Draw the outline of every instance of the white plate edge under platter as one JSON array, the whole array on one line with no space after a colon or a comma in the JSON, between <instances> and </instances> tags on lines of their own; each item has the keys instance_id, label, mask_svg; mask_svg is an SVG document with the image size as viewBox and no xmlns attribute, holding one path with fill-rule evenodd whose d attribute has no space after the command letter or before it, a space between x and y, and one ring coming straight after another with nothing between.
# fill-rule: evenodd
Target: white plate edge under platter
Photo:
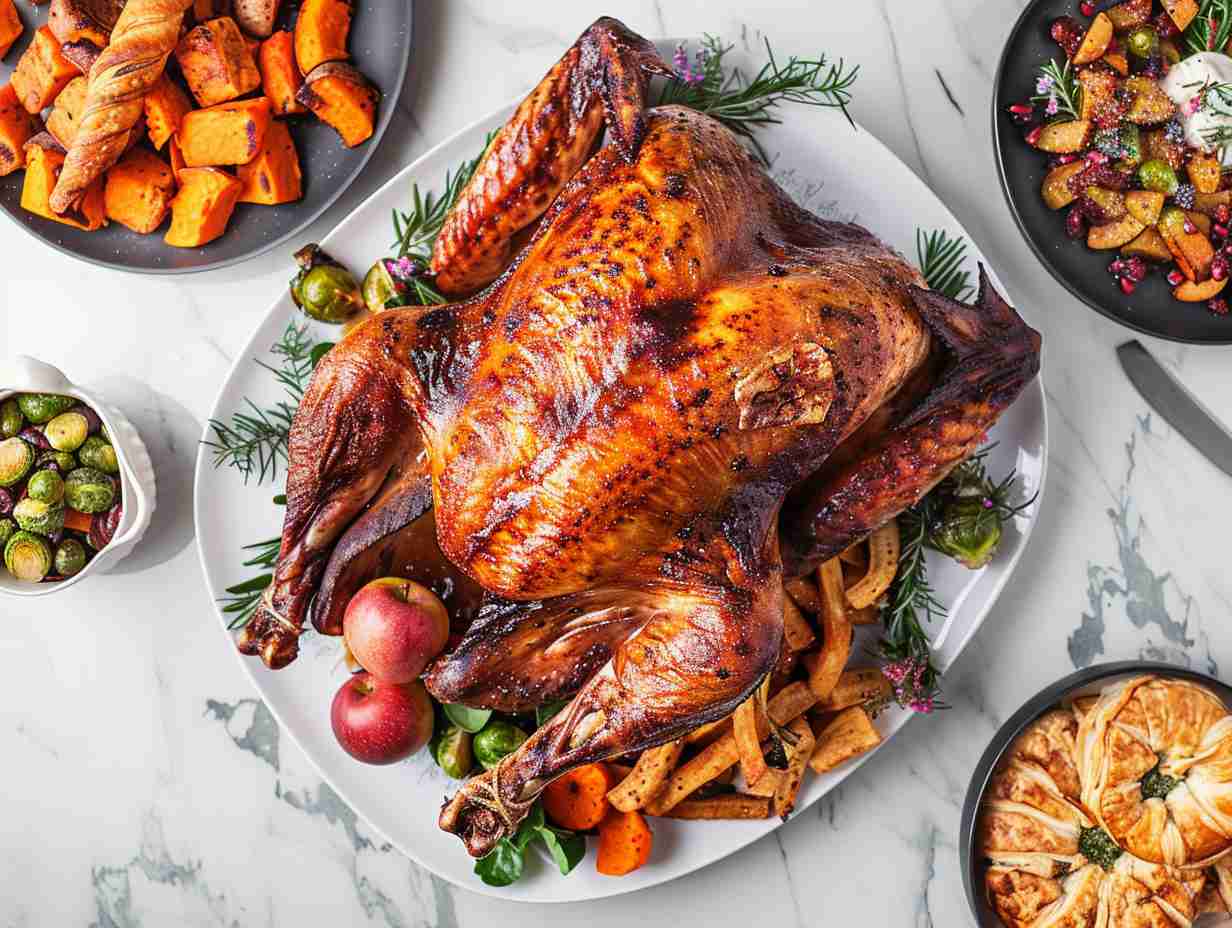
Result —
<instances>
[{"instance_id":1,"label":"white plate edge under platter","mask_svg":"<svg viewBox=\"0 0 1232 928\"><path fill-rule=\"evenodd\" d=\"M655 819L655 851L648 865L623 878L602 877L593 870L593 853L569 876L561 876L548 861L539 861L517 885L491 888L477 878L459 840L437 830L436 819L441 799L456 788L423 753L391 767L367 767L354 761L334 743L328 722L330 700L344 677L339 640L310 634L301 641L301 657L286 670L270 672L256 659L235 655L272 714L333 790L391 844L420 865L466 890L513 900L542 903L593 900L651 887L702 868L775 831L780 821L697 823ZM974 574L937 557L929 562L951 614L941 629L934 629L938 667L948 669L984 621L1023 554L1039 512L1047 467L1047 414L1042 378L1037 378L994 428L993 475L1017 467L1027 493L1040 493L1030 510L1017 518L995 562ZM282 485L245 486L235 472L213 469L210 448L199 448L194 479L194 509L202 567L209 596L216 601L226 587L249 577L254 571L240 567L240 545L279 533L282 512L269 501ZM439 143L380 187L320 243L327 251L360 274L387 249L392 238L390 208L405 208L413 180L424 190L438 189L446 172L481 149L487 132L502 125L521 97ZM870 184L895 185L897 204L925 229L940 228L967 238L970 269L983 260L998 291L1015 303L971 237L928 187L876 138L831 110L788 106L785 125L767 127L760 137L769 152L787 148L772 141L817 120L840 145L858 151ZM240 395L276 400L277 388L252 360L269 360L268 350L292 318L301 319L285 291L267 312L229 371L209 418L225 419L238 408ZM798 816L862 765L873 752L828 774L807 777L795 812ZM912 715L894 708L877 718L885 747ZM915 241L893 240L871 220L868 227L912 259ZM232 510L218 504L218 489L249 501ZM380 227L379 246L365 241L364 225ZM336 340L337 327L313 326L318 338ZM259 511L259 526L245 527L243 516ZM312 693L306 705L296 705L291 692ZM946 599L945 592L960 579L967 582ZM228 640L227 617L216 611ZM1007 434L1013 425L1022 433L1015 439ZM946 724L941 717L920 724ZM1018 306L1028 323L1032 313ZM657 43L670 51L673 42ZM304 683L328 675L330 680Z\"/></svg>"}]
</instances>

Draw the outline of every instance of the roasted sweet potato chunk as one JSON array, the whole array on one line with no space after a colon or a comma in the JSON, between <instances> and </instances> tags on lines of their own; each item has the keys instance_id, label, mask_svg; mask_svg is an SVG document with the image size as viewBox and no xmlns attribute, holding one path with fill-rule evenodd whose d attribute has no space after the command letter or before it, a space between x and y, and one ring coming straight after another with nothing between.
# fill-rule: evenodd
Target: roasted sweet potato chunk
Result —
<instances>
[{"instance_id":1,"label":"roasted sweet potato chunk","mask_svg":"<svg viewBox=\"0 0 1232 928\"><path fill-rule=\"evenodd\" d=\"M194 0L191 10L192 22L201 23L218 17L231 15L232 11L231 0Z\"/></svg>"},{"instance_id":2,"label":"roasted sweet potato chunk","mask_svg":"<svg viewBox=\"0 0 1232 928\"><path fill-rule=\"evenodd\" d=\"M1189 178L1198 193L1213 193L1218 191L1220 185L1222 166L1220 160L1212 155L1194 155L1189 161L1186 167Z\"/></svg>"},{"instance_id":3,"label":"roasted sweet potato chunk","mask_svg":"<svg viewBox=\"0 0 1232 928\"><path fill-rule=\"evenodd\" d=\"M181 150L186 166L193 167L246 164L254 159L260 151L271 120L269 101L264 97L254 99L230 102L188 113L184 118L178 136Z\"/></svg>"},{"instance_id":4,"label":"roasted sweet potato chunk","mask_svg":"<svg viewBox=\"0 0 1232 928\"><path fill-rule=\"evenodd\" d=\"M145 114L149 136L156 149L161 150L166 143L180 128L183 119L192 109L191 103L181 88L164 73L145 97Z\"/></svg>"},{"instance_id":5,"label":"roasted sweet potato chunk","mask_svg":"<svg viewBox=\"0 0 1232 928\"><path fill-rule=\"evenodd\" d=\"M278 11L280 0L233 0L233 16L245 34L261 38L267 37L271 34Z\"/></svg>"},{"instance_id":6,"label":"roasted sweet potato chunk","mask_svg":"<svg viewBox=\"0 0 1232 928\"><path fill-rule=\"evenodd\" d=\"M308 74L323 62L347 60L348 56L347 41L354 7L349 0L304 0L300 8L295 27L295 55L301 73Z\"/></svg>"},{"instance_id":7,"label":"roasted sweet potato chunk","mask_svg":"<svg viewBox=\"0 0 1232 928\"><path fill-rule=\"evenodd\" d=\"M38 29L30 45L23 54L11 78L11 82L21 102L30 113L37 114L50 105L73 77L79 75L76 67L63 56L59 44L47 26Z\"/></svg>"},{"instance_id":8,"label":"roasted sweet potato chunk","mask_svg":"<svg viewBox=\"0 0 1232 928\"><path fill-rule=\"evenodd\" d=\"M79 41L61 44L61 52L68 61L83 75L88 75L94 63L101 53L101 48L88 40L79 40Z\"/></svg>"},{"instance_id":9,"label":"roasted sweet potato chunk","mask_svg":"<svg viewBox=\"0 0 1232 928\"><path fill-rule=\"evenodd\" d=\"M1073 65L1087 64L1101 58L1107 50L1114 36L1114 29L1112 21L1105 12L1100 12L1093 19L1077 51L1072 58Z\"/></svg>"},{"instance_id":10,"label":"roasted sweet potato chunk","mask_svg":"<svg viewBox=\"0 0 1232 928\"><path fill-rule=\"evenodd\" d=\"M76 134L78 124L84 109L88 86L87 77L79 76L70 81L55 99L52 109L46 120L46 127L66 149L70 147Z\"/></svg>"},{"instance_id":11,"label":"roasted sweet potato chunk","mask_svg":"<svg viewBox=\"0 0 1232 928\"><path fill-rule=\"evenodd\" d=\"M7 54L12 46L22 34L24 27L17 11L13 0L0 0L0 58Z\"/></svg>"},{"instance_id":12,"label":"roasted sweet potato chunk","mask_svg":"<svg viewBox=\"0 0 1232 928\"><path fill-rule=\"evenodd\" d=\"M47 25L60 44L88 41L100 48L106 46L124 4L123 0L51 0Z\"/></svg>"},{"instance_id":13,"label":"roasted sweet potato chunk","mask_svg":"<svg viewBox=\"0 0 1232 928\"><path fill-rule=\"evenodd\" d=\"M260 83L260 73L239 29L232 19L224 16L202 23L191 30L181 39L176 51L176 56L185 79L199 105L206 107L232 100L257 88Z\"/></svg>"},{"instance_id":14,"label":"roasted sweet potato chunk","mask_svg":"<svg viewBox=\"0 0 1232 928\"><path fill-rule=\"evenodd\" d=\"M374 85L355 68L343 62L326 62L309 73L296 98L318 117L338 131L347 147L355 147L369 138L374 132L376 107L381 95Z\"/></svg>"},{"instance_id":15,"label":"roasted sweet potato chunk","mask_svg":"<svg viewBox=\"0 0 1232 928\"><path fill-rule=\"evenodd\" d=\"M170 166L154 153L143 147L136 147L107 172L104 195L105 212L108 218L140 234L152 233L161 225L167 214L176 189L176 184Z\"/></svg>"},{"instance_id":16,"label":"roasted sweet potato chunk","mask_svg":"<svg viewBox=\"0 0 1232 928\"><path fill-rule=\"evenodd\" d=\"M48 201L64 163L65 153L56 146L52 137L48 135L51 146L28 143L26 150L26 170L20 202L23 209L47 219L88 231L94 231L106 224L104 201L104 181L101 176L87 189L76 209L72 212L60 215L53 212Z\"/></svg>"},{"instance_id":17,"label":"roasted sweet potato chunk","mask_svg":"<svg viewBox=\"0 0 1232 928\"><path fill-rule=\"evenodd\" d=\"M236 170L243 187L239 201L265 205L274 205L296 201L302 197L302 174L294 142L285 123L274 120L266 133L263 146L256 158Z\"/></svg>"},{"instance_id":18,"label":"roasted sweet potato chunk","mask_svg":"<svg viewBox=\"0 0 1232 928\"><path fill-rule=\"evenodd\" d=\"M259 65L264 93L270 100L274 114L282 115L305 112L305 107L296 100L296 95L303 82L294 54L292 33L279 30L263 42L259 52Z\"/></svg>"},{"instance_id":19,"label":"roasted sweet potato chunk","mask_svg":"<svg viewBox=\"0 0 1232 928\"><path fill-rule=\"evenodd\" d=\"M238 179L221 169L209 167L194 168L188 167L180 171L180 188L171 203L172 217L171 225L164 239L167 244L178 247L199 247L223 235L236 205L242 185Z\"/></svg>"},{"instance_id":20,"label":"roasted sweet potato chunk","mask_svg":"<svg viewBox=\"0 0 1232 928\"><path fill-rule=\"evenodd\" d=\"M39 119L30 114L19 101L15 92L10 84L0 86L0 177L24 167L26 160L24 148L27 142L39 129Z\"/></svg>"},{"instance_id":21,"label":"roasted sweet potato chunk","mask_svg":"<svg viewBox=\"0 0 1232 928\"><path fill-rule=\"evenodd\" d=\"M170 164L175 179L178 186L181 182L181 173L187 166L184 162L182 152L177 138L174 135L167 146Z\"/></svg>"},{"instance_id":22,"label":"roasted sweet potato chunk","mask_svg":"<svg viewBox=\"0 0 1232 928\"><path fill-rule=\"evenodd\" d=\"M1198 14L1199 6L1196 0L1161 0L1163 7L1178 29L1183 32Z\"/></svg>"}]
</instances>

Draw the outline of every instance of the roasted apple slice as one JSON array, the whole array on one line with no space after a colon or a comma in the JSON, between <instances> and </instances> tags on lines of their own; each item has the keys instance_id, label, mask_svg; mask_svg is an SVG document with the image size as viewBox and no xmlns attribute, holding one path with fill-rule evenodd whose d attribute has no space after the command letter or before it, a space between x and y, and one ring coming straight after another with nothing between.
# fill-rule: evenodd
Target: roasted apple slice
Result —
<instances>
[{"instance_id":1,"label":"roasted apple slice","mask_svg":"<svg viewBox=\"0 0 1232 928\"><path fill-rule=\"evenodd\" d=\"M1199 11L1199 6L1196 0L1161 0L1163 7L1173 21L1179 31L1183 32L1197 15Z\"/></svg>"},{"instance_id":2,"label":"roasted apple slice","mask_svg":"<svg viewBox=\"0 0 1232 928\"><path fill-rule=\"evenodd\" d=\"M1127 0L1109 8L1106 12L1113 24L1115 30L1119 32L1128 30L1147 23L1150 18L1152 7L1152 0Z\"/></svg>"},{"instance_id":3,"label":"roasted apple slice","mask_svg":"<svg viewBox=\"0 0 1232 928\"><path fill-rule=\"evenodd\" d=\"M1046 205L1055 210L1063 208L1071 203L1077 198L1077 194L1070 188L1069 181L1085 168L1085 161L1078 160L1067 164L1058 166L1050 171L1046 176L1041 187L1041 195Z\"/></svg>"},{"instance_id":4,"label":"roasted apple slice","mask_svg":"<svg viewBox=\"0 0 1232 928\"><path fill-rule=\"evenodd\" d=\"M1159 219L1165 200L1165 195L1161 192L1142 190L1133 190L1126 193L1124 197L1126 207L1130 215L1147 226L1154 226Z\"/></svg>"},{"instance_id":5,"label":"roasted apple slice","mask_svg":"<svg viewBox=\"0 0 1232 928\"><path fill-rule=\"evenodd\" d=\"M1119 248L1135 239L1145 228L1144 224L1130 216L1126 215L1119 220L1091 227L1088 232L1087 241L1088 247L1095 250L1102 250Z\"/></svg>"},{"instance_id":6,"label":"roasted apple slice","mask_svg":"<svg viewBox=\"0 0 1232 928\"><path fill-rule=\"evenodd\" d=\"M1156 262L1171 262L1173 257L1165 241L1158 231L1154 226L1148 226L1135 238L1121 248L1121 254L1127 256L1136 256Z\"/></svg>"},{"instance_id":7,"label":"roasted apple slice","mask_svg":"<svg viewBox=\"0 0 1232 928\"><path fill-rule=\"evenodd\" d=\"M1232 190L1222 190L1212 193L1205 193L1199 192L1195 194L1194 203L1195 210L1207 215L1212 215L1221 206L1232 206Z\"/></svg>"},{"instance_id":8,"label":"roasted apple slice","mask_svg":"<svg viewBox=\"0 0 1232 928\"><path fill-rule=\"evenodd\" d=\"M1218 191L1221 179L1221 161L1213 155L1196 155L1187 162L1186 169L1191 182L1198 193L1213 193Z\"/></svg>"},{"instance_id":9,"label":"roasted apple slice","mask_svg":"<svg viewBox=\"0 0 1232 928\"><path fill-rule=\"evenodd\" d=\"M1186 281L1174 288L1173 294L1176 299L1183 302L1204 302L1213 298L1220 294L1228 282L1228 277L1218 280L1211 278L1201 282Z\"/></svg>"},{"instance_id":10,"label":"roasted apple slice","mask_svg":"<svg viewBox=\"0 0 1232 928\"><path fill-rule=\"evenodd\" d=\"M1106 13L1100 11L1093 20L1072 60L1074 65L1088 64L1101 58L1108 49L1114 34L1114 29L1112 21Z\"/></svg>"},{"instance_id":11,"label":"roasted apple slice","mask_svg":"<svg viewBox=\"0 0 1232 928\"><path fill-rule=\"evenodd\" d=\"M1180 271L1191 281L1199 281L1208 278L1214 254L1214 250L1208 237L1199 230L1195 224L1193 232L1186 232L1185 227L1188 217L1184 211L1176 207L1169 207L1162 212L1157 227L1174 257Z\"/></svg>"},{"instance_id":12,"label":"roasted apple slice","mask_svg":"<svg viewBox=\"0 0 1232 928\"><path fill-rule=\"evenodd\" d=\"M1036 148L1049 153L1073 153L1081 151L1086 145L1090 135L1092 124L1090 120L1074 120L1049 124L1041 128L1034 142Z\"/></svg>"},{"instance_id":13,"label":"roasted apple slice","mask_svg":"<svg viewBox=\"0 0 1232 928\"><path fill-rule=\"evenodd\" d=\"M1175 112L1175 106L1158 82L1150 78L1142 76L1134 76L1123 81L1123 88L1132 98L1125 116L1126 120L1139 125L1153 125L1165 122L1172 118Z\"/></svg>"}]
</instances>

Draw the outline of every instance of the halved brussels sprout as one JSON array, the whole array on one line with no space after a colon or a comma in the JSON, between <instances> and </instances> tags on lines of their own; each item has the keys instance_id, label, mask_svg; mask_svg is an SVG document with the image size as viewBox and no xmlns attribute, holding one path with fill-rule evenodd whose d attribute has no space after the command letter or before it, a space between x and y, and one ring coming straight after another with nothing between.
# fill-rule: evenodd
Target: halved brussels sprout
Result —
<instances>
[{"instance_id":1,"label":"halved brussels sprout","mask_svg":"<svg viewBox=\"0 0 1232 928\"><path fill-rule=\"evenodd\" d=\"M510 723L499 719L492 719L473 739L473 749L475 758L487 771L496 766L502 758L516 750L529 737L524 731Z\"/></svg>"},{"instance_id":2,"label":"halved brussels sprout","mask_svg":"<svg viewBox=\"0 0 1232 928\"><path fill-rule=\"evenodd\" d=\"M13 437L0 441L0 487L14 486L22 480L33 466L35 457L34 448L20 437Z\"/></svg>"},{"instance_id":3,"label":"halved brussels sprout","mask_svg":"<svg viewBox=\"0 0 1232 928\"><path fill-rule=\"evenodd\" d=\"M64 528L65 510L62 505L46 503L28 496L16 504L12 515L22 530L46 536L53 536Z\"/></svg>"},{"instance_id":4,"label":"halved brussels sprout","mask_svg":"<svg viewBox=\"0 0 1232 928\"><path fill-rule=\"evenodd\" d=\"M54 469L61 475L66 474L78 466L77 459L71 452L45 451L38 455L35 467L39 469Z\"/></svg>"},{"instance_id":5,"label":"halved brussels sprout","mask_svg":"<svg viewBox=\"0 0 1232 928\"><path fill-rule=\"evenodd\" d=\"M100 470L89 467L79 467L68 474L65 483L65 500L70 507L80 512L91 514L102 512L110 508L115 499L115 485L111 478Z\"/></svg>"},{"instance_id":6,"label":"halved brussels sprout","mask_svg":"<svg viewBox=\"0 0 1232 928\"><path fill-rule=\"evenodd\" d=\"M15 521L10 518L0 518L0 551L8 541L19 529Z\"/></svg>"},{"instance_id":7,"label":"halved brussels sprout","mask_svg":"<svg viewBox=\"0 0 1232 928\"><path fill-rule=\"evenodd\" d=\"M78 402L72 397L62 395L26 393L18 395L17 400L20 410L27 420L35 424L45 424L74 405Z\"/></svg>"},{"instance_id":8,"label":"halved brussels sprout","mask_svg":"<svg viewBox=\"0 0 1232 928\"><path fill-rule=\"evenodd\" d=\"M467 776L474 764L474 758L472 750L472 735L456 725L449 725L436 740L433 746L433 755L439 767L449 776L456 779L461 779Z\"/></svg>"},{"instance_id":9,"label":"halved brussels sprout","mask_svg":"<svg viewBox=\"0 0 1232 928\"><path fill-rule=\"evenodd\" d=\"M64 495L64 483L58 472L49 469L36 471L30 478L27 484L27 493L29 497L37 501L56 506L62 502Z\"/></svg>"},{"instance_id":10,"label":"halved brussels sprout","mask_svg":"<svg viewBox=\"0 0 1232 928\"><path fill-rule=\"evenodd\" d=\"M943 507L941 516L930 537L931 544L939 551L949 556L970 569L978 569L988 564L996 552L1002 536L1001 521L997 514L984 506L984 495L961 495Z\"/></svg>"},{"instance_id":11,"label":"halved brussels sprout","mask_svg":"<svg viewBox=\"0 0 1232 928\"><path fill-rule=\"evenodd\" d=\"M4 562L10 573L19 580L34 582L41 582L50 572L53 565L52 549L46 539L38 535L25 531L18 531L9 538L4 547Z\"/></svg>"},{"instance_id":12,"label":"halved brussels sprout","mask_svg":"<svg viewBox=\"0 0 1232 928\"><path fill-rule=\"evenodd\" d=\"M89 433L89 421L85 415L76 411L69 411L56 416L44 427L44 434L54 450L65 452L73 452L82 446Z\"/></svg>"},{"instance_id":13,"label":"halved brussels sprout","mask_svg":"<svg viewBox=\"0 0 1232 928\"><path fill-rule=\"evenodd\" d=\"M359 284L352 273L315 244L308 244L294 254L300 270L292 281L290 290L294 303L312 318L328 323L341 323L364 308L364 301Z\"/></svg>"},{"instance_id":14,"label":"halved brussels sprout","mask_svg":"<svg viewBox=\"0 0 1232 928\"><path fill-rule=\"evenodd\" d=\"M87 438L77 453L82 466L92 467L110 474L117 474L119 470L118 460L114 447L105 439L98 435L94 435Z\"/></svg>"},{"instance_id":15,"label":"halved brussels sprout","mask_svg":"<svg viewBox=\"0 0 1232 928\"><path fill-rule=\"evenodd\" d=\"M70 538L64 540L57 546L54 556L54 569L56 573L64 577L70 577L80 572L87 562L87 556L85 548L78 540Z\"/></svg>"},{"instance_id":16,"label":"halved brussels sprout","mask_svg":"<svg viewBox=\"0 0 1232 928\"><path fill-rule=\"evenodd\" d=\"M11 397L0 403L0 438L9 438L18 434L24 426L25 420L15 397Z\"/></svg>"}]
</instances>

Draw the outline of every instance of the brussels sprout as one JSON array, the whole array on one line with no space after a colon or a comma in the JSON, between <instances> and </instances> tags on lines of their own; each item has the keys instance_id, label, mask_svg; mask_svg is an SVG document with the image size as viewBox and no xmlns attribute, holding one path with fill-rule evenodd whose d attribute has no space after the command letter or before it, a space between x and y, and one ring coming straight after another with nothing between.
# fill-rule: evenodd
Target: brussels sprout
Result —
<instances>
[{"instance_id":1,"label":"brussels sprout","mask_svg":"<svg viewBox=\"0 0 1232 928\"><path fill-rule=\"evenodd\" d=\"M91 514L102 512L110 508L115 499L115 486L111 478L101 471L90 467L79 467L68 474L65 483L65 500L70 507L80 512Z\"/></svg>"},{"instance_id":2,"label":"brussels sprout","mask_svg":"<svg viewBox=\"0 0 1232 928\"><path fill-rule=\"evenodd\" d=\"M462 779L469 773L474 763L474 756L472 750L472 735L455 725L449 725L435 740L433 747L433 755L438 765L447 775L456 779Z\"/></svg>"},{"instance_id":3,"label":"brussels sprout","mask_svg":"<svg viewBox=\"0 0 1232 928\"><path fill-rule=\"evenodd\" d=\"M40 582L49 574L53 566L52 551L46 539L36 534L24 531L18 531L9 538L4 547L4 562L10 573L19 580L34 582Z\"/></svg>"},{"instance_id":4,"label":"brussels sprout","mask_svg":"<svg viewBox=\"0 0 1232 928\"><path fill-rule=\"evenodd\" d=\"M1159 51L1159 37L1155 30L1147 26L1142 26L1129 33L1126 39L1126 45L1131 54L1142 59L1148 59Z\"/></svg>"},{"instance_id":5,"label":"brussels sprout","mask_svg":"<svg viewBox=\"0 0 1232 928\"><path fill-rule=\"evenodd\" d=\"M102 427L101 417L92 409L84 404L78 403L70 411L81 415L87 420L87 428L88 434L93 435L99 432Z\"/></svg>"},{"instance_id":6,"label":"brussels sprout","mask_svg":"<svg viewBox=\"0 0 1232 928\"><path fill-rule=\"evenodd\" d=\"M32 475L27 484L27 493L29 497L37 501L53 505L61 504L64 496L64 483L58 472L51 470L39 470Z\"/></svg>"},{"instance_id":7,"label":"brussels sprout","mask_svg":"<svg viewBox=\"0 0 1232 928\"><path fill-rule=\"evenodd\" d=\"M17 399L20 410L27 420L35 424L42 424L46 423L75 405L77 401L72 397L52 394L36 394L29 393L18 395Z\"/></svg>"},{"instance_id":8,"label":"brussels sprout","mask_svg":"<svg viewBox=\"0 0 1232 928\"><path fill-rule=\"evenodd\" d=\"M15 398L11 397L0 403L0 438L10 438L17 435L25 425L25 419Z\"/></svg>"},{"instance_id":9,"label":"brussels sprout","mask_svg":"<svg viewBox=\"0 0 1232 928\"><path fill-rule=\"evenodd\" d=\"M54 470L61 475L66 474L78 466L77 459L71 452L45 451L38 455L35 465L36 469L43 469Z\"/></svg>"},{"instance_id":10,"label":"brussels sprout","mask_svg":"<svg viewBox=\"0 0 1232 928\"><path fill-rule=\"evenodd\" d=\"M1179 182L1175 170L1165 161L1161 159L1151 159L1142 163L1138 170L1138 179L1144 189L1171 195L1176 192Z\"/></svg>"},{"instance_id":11,"label":"brussels sprout","mask_svg":"<svg viewBox=\"0 0 1232 928\"><path fill-rule=\"evenodd\" d=\"M934 547L970 569L981 568L990 562L996 551L1002 536L1001 521L997 514L986 509L982 495L956 498L944 507L938 525L934 528L930 540Z\"/></svg>"},{"instance_id":12,"label":"brussels sprout","mask_svg":"<svg viewBox=\"0 0 1232 928\"><path fill-rule=\"evenodd\" d=\"M473 738L473 751L476 759L487 771L496 766L502 758L516 750L529 737L526 733L509 722L497 719L493 719Z\"/></svg>"},{"instance_id":13,"label":"brussels sprout","mask_svg":"<svg viewBox=\"0 0 1232 928\"><path fill-rule=\"evenodd\" d=\"M381 259L374 264L365 276L362 286L362 292L365 305L369 311L375 313L384 310L390 302L399 296L399 286L390 273L385 259Z\"/></svg>"},{"instance_id":14,"label":"brussels sprout","mask_svg":"<svg viewBox=\"0 0 1232 928\"><path fill-rule=\"evenodd\" d=\"M22 530L45 536L52 536L64 528L65 510L62 505L46 503L28 496L16 504L12 515Z\"/></svg>"},{"instance_id":15,"label":"brussels sprout","mask_svg":"<svg viewBox=\"0 0 1232 928\"><path fill-rule=\"evenodd\" d=\"M82 466L92 467L110 474L116 474L120 471L114 446L100 436L95 435L87 438L77 453Z\"/></svg>"},{"instance_id":16,"label":"brussels sprout","mask_svg":"<svg viewBox=\"0 0 1232 928\"><path fill-rule=\"evenodd\" d=\"M365 307L360 287L353 274L313 243L299 250L294 256L301 269L292 281L290 290L294 303L312 318L329 323L341 323Z\"/></svg>"},{"instance_id":17,"label":"brussels sprout","mask_svg":"<svg viewBox=\"0 0 1232 928\"><path fill-rule=\"evenodd\" d=\"M63 541L57 546L54 556L54 569L56 573L64 577L70 577L80 572L87 562L87 556L85 548L78 540L70 538Z\"/></svg>"},{"instance_id":18,"label":"brussels sprout","mask_svg":"<svg viewBox=\"0 0 1232 928\"><path fill-rule=\"evenodd\" d=\"M6 487L13 486L19 483L33 467L35 455L33 447L20 437L13 437L0 441L0 487Z\"/></svg>"},{"instance_id":19,"label":"brussels sprout","mask_svg":"<svg viewBox=\"0 0 1232 928\"><path fill-rule=\"evenodd\" d=\"M44 434L55 451L72 452L81 447L89 432L89 422L85 415L75 411L68 411L53 418L44 428Z\"/></svg>"},{"instance_id":20,"label":"brussels sprout","mask_svg":"<svg viewBox=\"0 0 1232 928\"><path fill-rule=\"evenodd\" d=\"M10 518L0 518L0 551L7 542L19 529L15 521Z\"/></svg>"}]
</instances>

